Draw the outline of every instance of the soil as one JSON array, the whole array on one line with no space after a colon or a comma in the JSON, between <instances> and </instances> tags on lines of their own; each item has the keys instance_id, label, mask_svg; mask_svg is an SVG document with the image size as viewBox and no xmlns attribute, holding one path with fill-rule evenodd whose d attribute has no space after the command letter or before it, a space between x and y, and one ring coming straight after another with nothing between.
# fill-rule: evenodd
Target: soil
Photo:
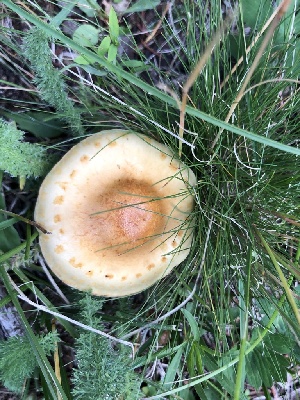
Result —
<instances>
[{"instance_id":1,"label":"soil","mask_svg":"<svg viewBox=\"0 0 300 400\"><path fill-rule=\"evenodd\" d=\"M0 387L0 400L19 400L20 398L20 397L7 391L4 387Z\"/></svg>"}]
</instances>

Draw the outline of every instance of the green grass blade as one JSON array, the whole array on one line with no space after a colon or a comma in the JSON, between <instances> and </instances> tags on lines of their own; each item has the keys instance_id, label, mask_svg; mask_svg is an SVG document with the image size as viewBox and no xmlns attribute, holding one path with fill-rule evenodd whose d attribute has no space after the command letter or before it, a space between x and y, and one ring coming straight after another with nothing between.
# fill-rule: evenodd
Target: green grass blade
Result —
<instances>
[{"instance_id":1,"label":"green grass blade","mask_svg":"<svg viewBox=\"0 0 300 400\"><path fill-rule=\"evenodd\" d=\"M48 360L29 323L26 317L20 304L17 296L11 284L9 276L7 272L4 268L0 268L0 274L7 291L10 296L13 303L25 327L25 331L28 338L32 347L32 350L36 358L40 368L46 381L52 397L55 400L57 399L57 395L58 391L62 400L68 400Z\"/></svg>"},{"instance_id":2,"label":"green grass blade","mask_svg":"<svg viewBox=\"0 0 300 400\"><path fill-rule=\"evenodd\" d=\"M37 287L32 282L28 283L29 279L28 278L21 269L16 269L15 272L23 282L22 288L25 285L32 291L34 295L38 297L45 306L57 313L59 313L59 311ZM74 338L78 336L78 332L77 331L70 322L67 321L58 317L56 317L59 322L69 333Z\"/></svg>"},{"instance_id":3,"label":"green grass blade","mask_svg":"<svg viewBox=\"0 0 300 400\"><path fill-rule=\"evenodd\" d=\"M18 222L18 219L14 217L15 218L11 218L7 220L5 220L1 222L0 223L0 231L5 229L13 225L17 222Z\"/></svg>"},{"instance_id":4,"label":"green grass blade","mask_svg":"<svg viewBox=\"0 0 300 400\"><path fill-rule=\"evenodd\" d=\"M81 55L87 56L90 61L99 63L104 68L143 90L147 93L158 98L162 101L176 108L177 108L177 103L175 99L156 88L146 83L133 74L125 71L117 66L110 63L104 58L99 56L90 50L80 45L66 36L60 31L55 29L49 24L44 23L42 20L24 10L10 0L3 0L3 4L5 5L15 12L21 17L29 21L49 35L49 36L59 40L63 43L79 53ZM234 126L209 115L191 107L186 107L186 113L223 129L244 137L267 146L269 146L291 154L300 155L300 149L280 143L276 141L242 129ZM222 134L226 135L226 131Z\"/></svg>"},{"instance_id":5,"label":"green grass blade","mask_svg":"<svg viewBox=\"0 0 300 400\"><path fill-rule=\"evenodd\" d=\"M4 254L0 255L0 264L8 260L15 255L19 253L24 249L25 249L28 244L27 240L26 242L24 242L18 246L9 251L5 252ZM30 243L31 243L37 238L38 234L38 232L34 232L34 233L30 238Z\"/></svg>"},{"instance_id":6,"label":"green grass blade","mask_svg":"<svg viewBox=\"0 0 300 400\"><path fill-rule=\"evenodd\" d=\"M178 349L176 353L172 359L168 367L167 372L164 379L163 387L166 391L167 390L172 386L175 379L175 377L180 368L180 364L184 349L185 346L183 346Z\"/></svg>"},{"instance_id":7,"label":"green grass blade","mask_svg":"<svg viewBox=\"0 0 300 400\"><path fill-rule=\"evenodd\" d=\"M67 18L68 16L71 12L78 2L78 0L69 0L69 1L64 3L61 10L56 16L52 18L51 23L54 27L59 27L63 21L64 22Z\"/></svg>"},{"instance_id":8,"label":"green grass blade","mask_svg":"<svg viewBox=\"0 0 300 400\"><path fill-rule=\"evenodd\" d=\"M181 310L187 320L189 324L195 341L199 341L201 336L199 327L195 318L187 309L183 309Z\"/></svg>"},{"instance_id":9,"label":"green grass blade","mask_svg":"<svg viewBox=\"0 0 300 400\"><path fill-rule=\"evenodd\" d=\"M235 386L234 393L234 400L239 400L241 397L245 382L245 354L247 345L248 331L248 322L250 294L250 282L251 266L252 250L252 246L249 246L246 266L247 274L246 280L239 279L239 285L240 291L239 296L240 318L240 341L239 360L237 370Z\"/></svg>"},{"instance_id":10,"label":"green grass blade","mask_svg":"<svg viewBox=\"0 0 300 400\"><path fill-rule=\"evenodd\" d=\"M284 275L276 259L276 255L275 255L262 235L257 229L256 231L257 233L270 258L279 276L282 285L285 291L286 295L293 310L299 325L300 325L300 313L299 311L292 292Z\"/></svg>"},{"instance_id":11,"label":"green grass blade","mask_svg":"<svg viewBox=\"0 0 300 400\"><path fill-rule=\"evenodd\" d=\"M237 357L231 361L227 364L205 375L198 378L193 379L190 383L179 388L176 388L160 394L160 395L150 397L147 399L160 399L164 396L169 395L173 395L179 392L184 389L193 387L198 384L209 380L210 379L215 377L227 369L233 366L239 362L239 357ZM264 338L269 332L279 314L279 310L283 305L286 300L286 294L282 295L277 304L277 308L272 314L270 318L268 323L261 333L259 337L248 347L244 353L246 355L250 353L262 342ZM291 283L291 279L289 283Z\"/></svg>"}]
</instances>

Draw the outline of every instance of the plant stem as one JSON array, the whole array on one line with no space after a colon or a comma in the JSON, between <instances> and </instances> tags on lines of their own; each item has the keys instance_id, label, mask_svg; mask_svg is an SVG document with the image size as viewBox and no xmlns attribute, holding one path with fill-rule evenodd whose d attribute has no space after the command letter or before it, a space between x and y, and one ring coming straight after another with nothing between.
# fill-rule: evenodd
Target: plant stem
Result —
<instances>
[{"instance_id":1,"label":"plant stem","mask_svg":"<svg viewBox=\"0 0 300 400\"><path fill-rule=\"evenodd\" d=\"M240 291L239 295L240 311L240 343L239 360L237 370L235 387L234 394L234 400L239 400L241 397L241 391L244 386L245 374L245 356L247 343L248 329L248 312L249 308L250 288L251 261L252 255L252 246L250 245L248 249L247 262L247 275L245 283L240 280Z\"/></svg>"},{"instance_id":2,"label":"plant stem","mask_svg":"<svg viewBox=\"0 0 300 400\"><path fill-rule=\"evenodd\" d=\"M300 314L292 292L284 275L279 265L273 252L262 235L258 230L256 227L256 231L263 245L267 251L274 266L279 276L282 285L285 291L286 295L293 310L299 325L300 325Z\"/></svg>"}]
</instances>

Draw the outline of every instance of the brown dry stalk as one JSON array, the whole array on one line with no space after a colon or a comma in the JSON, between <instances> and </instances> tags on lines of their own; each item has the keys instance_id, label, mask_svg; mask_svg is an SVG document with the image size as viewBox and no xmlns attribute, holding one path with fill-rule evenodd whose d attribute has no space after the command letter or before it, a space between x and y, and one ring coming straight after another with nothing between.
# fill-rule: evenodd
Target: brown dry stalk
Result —
<instances>
[{"instance_id":1,"label":"brown dry stalk","mask_svg":"<svg viewBox=\"0 0 300 400\"><path fill-rule=\"evenodd\" d=\"M59 383L61 384L62 382L60 369L59 354L58 344L56 340L55 346L54 357L54 364L55 374ZM54 318L52 321L52 332L55 332L56 330L56 322ZM62 398L59 389L57 389L57 400L62 400Z\"/></svg>"},{"instance_id":2,"label":"brown dry stalk","mask_svg":"<svg viewBox=\"0 0 300 400\"><path fill-rule=\"evenodd\" d=\"M275 10L271 16L267 21L261 30L256 36L251 43L246 49L245 52L247 56L251 50L269 26L275 17L281 9L282 5L279 5ZM230 73L226 77L222 83L221 82L220 88L222 89L226 83L227 83L230 78L236 71L239 65L243 62L244 58L243 56L240 58L232 69Z\"/></svg>"},{"instance_id":3,"label":"brown dry stalk","mask_svg":"<svg viewBox=\"0 0 300 400\"><path fill-rule=\"evenodd\" d=\"M228 114L225 120L226 124L229 121L241 99L244 96L246 88L255 70L258 65L263 54L267 46L273 35L275 30L279 23L282 17L285 13L289 5L290 0L283 0L279 7L278 6L277 12L272 21L264 39L248 72L245 78L244 82L237 95L231 106ZM213 149L218 141L224 129L222 127L214 140L212 144L211 149Z\"/></svg>"},{"instance_id":4,"label":"brown dry stalk","mask_svg":"<svg viewBox=\"0 0 300 400\"><path fill-rule=\"evenodd\" d=\"M189 76L182 89L182 98L180 110L179 136L181 138L183 138L184 132L185 112L188 98L188 93L191 88L199 75L205 66L211 55L215 47L220 41L224 32L232 21L234 14L228 17L225 21L223 25L217 31L208 45L204 53L198 62L196 66ZM182 149L182 140L179 143L179 157L181 157Z\"/></svg>"},{"instance_id":5,"label":"brown dry stalk","mask_svg":"<svg viewBox=\"0 0 300 400\"><path fill-rule=\"evenodd\" d=\"M18 214L2 209L0 209L0 213L3 213L9 216L19 219L19 220L31 225L35 227L45 234L51 234L51 232L49 232L38 223L34 221L28 219Z\"/></svg>"},{"instance_id":6,"label":"brown dry stalk","mask_svg":"<svg viewBox=\"0 0 300 400\"><path fill-rule=\"evenodd\" d=\"M161 18L153 30L145 40L144 43L146 44L150 42L153 39L157 32L160 28L162 24L162 22L165 17L171 6L171 2L168 2L162 14Z\"/></svg>"}]
</instances>

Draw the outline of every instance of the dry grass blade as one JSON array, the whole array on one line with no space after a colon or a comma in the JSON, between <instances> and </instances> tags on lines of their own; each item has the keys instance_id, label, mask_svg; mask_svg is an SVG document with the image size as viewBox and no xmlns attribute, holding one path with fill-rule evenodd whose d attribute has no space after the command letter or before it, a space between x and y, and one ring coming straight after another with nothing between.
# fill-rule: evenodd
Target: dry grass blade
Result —
<instances>
[{"instance_id":1,"label":"dry grass blade","mask_svg":"<svg viewBox=\"0 0 300 400\"><path fill-rule=\"evenodd\" d=\"M188 97L188 93L191 88L199 75L205 66L211 55L214 49L218 44L221 40L222 36L234 18L234 14L227 18L223 24L219 29L214 35L212 39L208 45L203 55L192 72L183 86L182 91L182 99L180 107L179 138L183 139L184 132L185 114L187 103ZM179 143L179 157L181 157L182 151L182 140Z\"/></svg>"},{"instance_id":2,"label":"dry grass blade","mask_svg":"<svg viewBox=\"0 0 300 400\"><path fill-rule=\"evenodd\" d=\"M146 44L150 42L155 36L157 32L160 28L162 24L162 22L170 8L172 4L171 2L168 2L166 5L161 17L161 18L149 36L145 39L144 43Z\"/></svg>"},{"instance_id":3,"label":"dry grass blade","mask_svg":"<svg viewBox=\"0 0 300 400\"><path fill-rule=\"evenodd\" d=\"M295 300L293 291L291 289L279 264L277 261L274 253L258 229L256 227L256 232L267 252L277 272L282 285L285 291L288 300L298 323L300 326L300 313Z\"/></svg>"},{"instance_id":4,"label":"dry grass blade","mask_svg":"<svg viewBox=\"0 0 300 400\"><path fill-rule=\"evenodd\" d=\"M22 221L35 227L45 234L51 234L51 232L49 232L39 224L34 221L30 220L29 219L17 214L6 210L0 209L0 213L3 213L9 216L14 217Z\"/></svg>"},{"instance_id":5,"label":"dry grass blade","mask_svg":"<svg viewBox=\"0 0 300 400\"><path fill-rule=\"evenodd\" d=\"M54 362L55 374L60 384L62 383L60 368L59 356L59 352L57 340L55 344L54 358ZM53 319L52 324L52 331L55 332L56 330L55 322ZM58 389L57 392L57 398L58 400L62 400L61 394L60 393Z\"/></svg>"},{"instance_id":6,"label":"dry grass blade","mask_svg":"<svg viewBox=\"0 0 300 400\"><path fill-rule=\"evenodd\" d=\"M245 51L246 55L248 55L251 50L255 45L270 25L274 19L281 9L282 8L282 4L281 3L275 10L265 24L260 31L256 36L248 47L247 47ZM222 89L227 82L228 82L230 78L237 70L239 66L243 63L244 59L245 58L241 57L239 59L231 71L226 77L222 83L221 82L220 88Z\"/></svg>"},{"instance_id":7,"label":"dry grass blade","mask_svg":"<svg viewBox=\"0 0 300 400\"><path fill-rule=\"evenodd\" d=\"M251 79L252 76L259 63L266 48L273 35L275 30L284 14L286 12L290 2L290 0L283 0L281 4L277 9L277 12L273 14L273 19L268 30L264 39L248 72L245 78L244 82L230 108L229 112L225 119L226 124L229 121L235 110L245 93L246 88ZM216 137L213 142L211 148L212 149L215 147L223 131L223 127L221 129Z\"/></svg>"}]
</instances>

